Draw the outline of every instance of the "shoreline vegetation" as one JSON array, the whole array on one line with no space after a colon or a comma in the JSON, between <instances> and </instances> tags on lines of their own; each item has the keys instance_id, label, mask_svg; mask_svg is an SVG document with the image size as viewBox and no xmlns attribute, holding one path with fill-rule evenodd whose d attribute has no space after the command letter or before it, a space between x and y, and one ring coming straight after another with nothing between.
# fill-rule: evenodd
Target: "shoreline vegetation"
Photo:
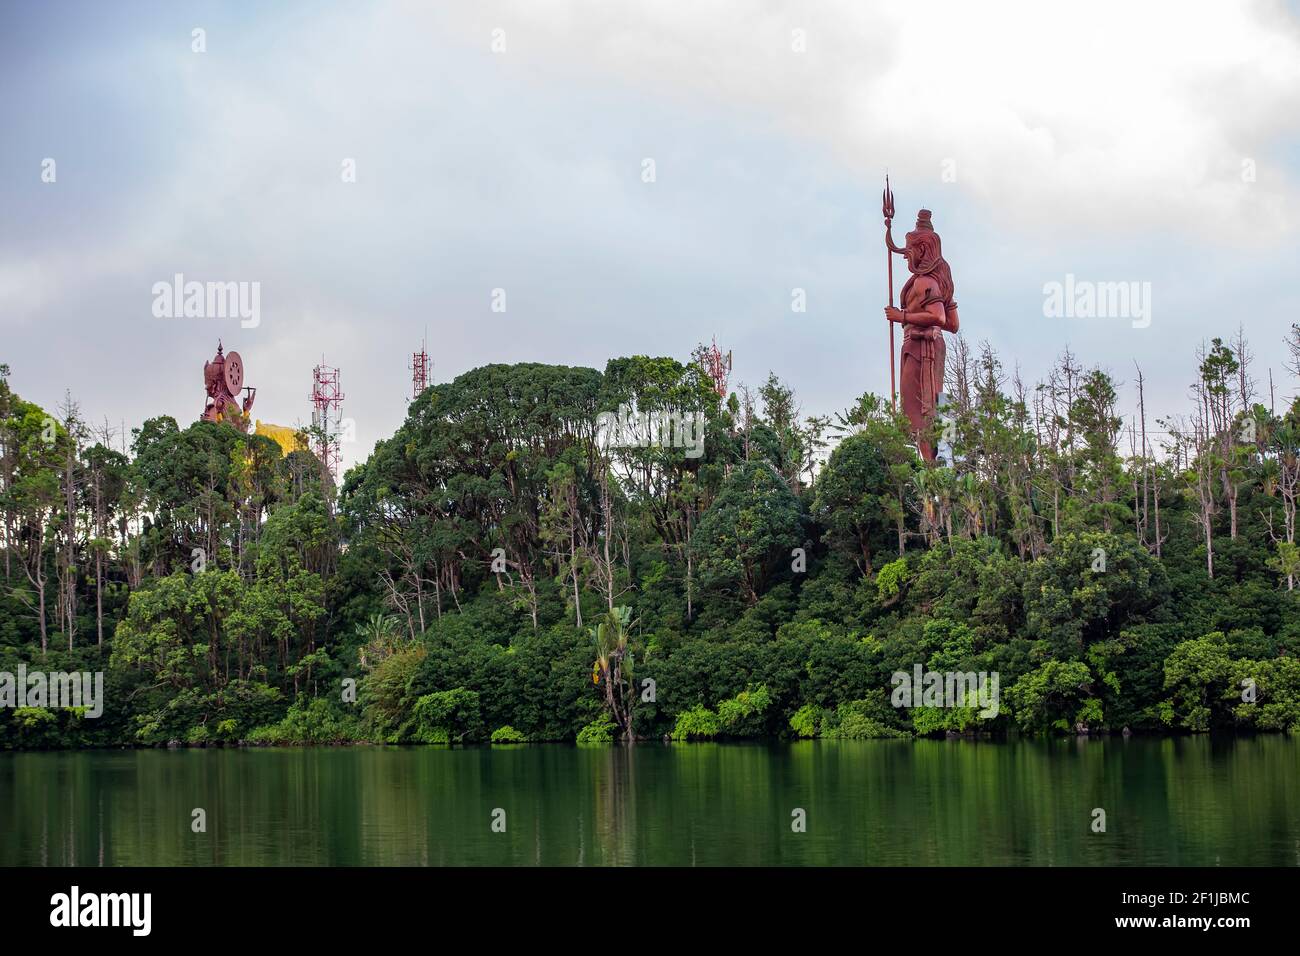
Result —
<instances>
[{"instance_id":1,"label":"shoreline vegetation","mask_svg":"<svg viewBox=\"0 0 1300 956\"><path fill-rule=\"evenodd\" d=\"M665 746L681 744L730 744L759 745L851 740L943 741L971 743L1005 744L1029 741L1103 740L1107 739L1176 740L1198 736L1184 731L1157 730L1145 732L1112 730L1046 735L1025 735L1015 731L948 731L942 734L920 735L903 731L894 731L874 736L831 735L808 738L790 734L754 737L729 737L676 739L670 734L661 738L637 737L630 740L608 738L596 740L558 739L493 740L489 738L465 741L432 742L412 741L391 742L369 739L277 739L275 732L258 734L257 739L215 740L193 743L177 739L161 743L119 743L83 744L75 748L59 747L18 750L11 748L0 752L58 752L74 749L81 751L228 750L291 749L306 747L387 749L407 747L445 749L503 749L550 746L599 748L613 746ZM1212 739L1251 739L1263 736L1277 736L1276 732L1252 730L1213 731L1205 735Z\"/></svg>"},{"instance_id":2,"label":"shoreline vegetation","mask_svg":"<svg viewBox=\"0 0 1300 956\"><path fill-rule=\"evenodd\" d=\"M949 355L946 408L934 427L942 461L924 464L889 401L868 393L834 417L804 416L793 390L776 376L719 396L698 348L691 360L627 356L598 369L530 364L484 366L422 392L398 429L335 485L316 457L221 423L149 419L125 437L81 410L71 395L51 411L20 398L0 364L0 673L103 673L102 716L47 706L0 705L0 749L567 742L1134 735L1300 731L1299 400L1300 327L1292 326L1285 343L1292 377L1257 387L1245 335L1209 342L1187 357L1190 399L1179 413L1148 417L1140 369L1128 386L1064 353L1041 383L1025 384L990 349L957 337ZM991 675L996 707L971 695L898 699L896 674ZM621 408L676 426L611 442L599 424ZM1137 404L1134 415L1120 414L1122 387ZM686 442L680 422L704 428Z\"/></svg>"}]
</instances>

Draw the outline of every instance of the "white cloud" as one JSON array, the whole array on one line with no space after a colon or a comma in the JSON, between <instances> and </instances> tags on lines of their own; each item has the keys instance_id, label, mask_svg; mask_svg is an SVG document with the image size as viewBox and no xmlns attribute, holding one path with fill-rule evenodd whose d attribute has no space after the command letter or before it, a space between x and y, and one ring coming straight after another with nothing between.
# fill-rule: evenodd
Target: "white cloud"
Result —
<instances>
[{"instance_id":1,"label":"white cloud","mask_svg":"<svg viewBox=\"0 0 1300 956\"><path fill-rule=\"evenodd\" d=\"M1300 27L1278 3L1144 2L1109 0L1073 4L1020 0L990 4L937 0L918 6L840 1L806 5L704 4L691 0L616 5L570 0L514 0L458 11L464 34L486 37L498 25L511 41L506 55L537 73L627 84L692 104L730 105L809 140L827 144L872 187L886 164L914 190L937 193L942 160L955 160L958 188L994 206L1007 220L1024 226L1162 228L1211 234L1282 233L1296 220L1296 190L1274 155L1279 143L1300 132ZM807 53L791 51L791 30L806 31ZM1242 162L1257 163L1257 182L1243 183Z\"/></svg>"}]
</instances>

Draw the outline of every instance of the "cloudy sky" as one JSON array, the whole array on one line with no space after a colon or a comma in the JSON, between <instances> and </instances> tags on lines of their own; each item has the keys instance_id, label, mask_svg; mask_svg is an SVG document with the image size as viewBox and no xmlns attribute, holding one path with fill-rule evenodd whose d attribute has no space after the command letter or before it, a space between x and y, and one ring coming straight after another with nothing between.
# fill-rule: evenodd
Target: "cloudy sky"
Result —
<instances>
[{"instance_id":1,"label":"cloudy sky","mask_svg":"<svg viewBox=\"0 0 1300 956\"><path fill-rule=\"evenodd\" d=\"M0 355L19 394L53 408L69 388L88 416L130 426L159 413L192 422L203 408L202 366L220 339L243 355L261 419L289 425L308 420L312 366L337 365L358 440L343 452L353 462L401 422L409 394L409 356L426 334L437 382L489 362L537 361L602 368L611 355L648 354L682 357L713 336L736 356L733 380L758 384L771 368L793 385L808 414L841 410L864 390L889 390L880 190L888 168L904 228L922 205L934 210L968 338L989 342L1032 383L1064 347L1114 373L1131 405L1135 360L1146 372L1151 415L1182 411L1198 342L1246 328L1264 401L1271 365L1280 402L1300 387L1283 369L1283 335L1300 316L1300 3L1158 2L709 3L702 0L295 4L5 2L0 5ZM180 273L188 280L261 283L261 319L155 317L153 286ZM1081 281L1151 283L1150 318L1045 316L1044 286L1070 275ZM505 289L506 312L493 312L493 289ZM793 289L805 290L806 312L792 311Z\"/></svg>"}]
</instances>

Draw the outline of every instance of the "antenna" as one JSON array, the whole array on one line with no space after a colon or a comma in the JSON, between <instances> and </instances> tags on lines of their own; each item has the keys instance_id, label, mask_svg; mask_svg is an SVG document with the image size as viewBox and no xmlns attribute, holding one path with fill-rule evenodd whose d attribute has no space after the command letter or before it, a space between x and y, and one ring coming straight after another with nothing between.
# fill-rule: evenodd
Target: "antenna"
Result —
<instances>
[{"instance_id":1,"label":"antenna","mask_svg":"<svg viewBox=\"0 0 1300 956\"><path fill-rule=\"evenodd\" d=\"M414 353L409 367L412 372L412 400L419 397L428 386L431 366L426 348L426 339L422 339L420 351Z\"/></svg>"},{"instance_id":2,"label":"antenna","mask_svg":"<svg viewBox=\"0 0 1300 956\"><path fill-rule=\"evenodd\" d=\"M314 450L331 478L337 481L341 457L338 411L344 396L339 387L339 368L325 365L323 355L321 362L313 369L313 386L311 398L313 404L312 423L320 432L315 438L316 446Z\"/></svg>"},{"instance_id":3,"label":"antenna","mask_svg":"<svg viewBox=\"0 0 1300 956\"><path fill-rule=\"evenodd\" d=\"M732 352L729 350L724 357L717 344L715 337L710 348L706 350L704 356L705 370L713 381L715 390L720 398L726 398L729 373L732 369Z\"/></svg>"}]
</instances>

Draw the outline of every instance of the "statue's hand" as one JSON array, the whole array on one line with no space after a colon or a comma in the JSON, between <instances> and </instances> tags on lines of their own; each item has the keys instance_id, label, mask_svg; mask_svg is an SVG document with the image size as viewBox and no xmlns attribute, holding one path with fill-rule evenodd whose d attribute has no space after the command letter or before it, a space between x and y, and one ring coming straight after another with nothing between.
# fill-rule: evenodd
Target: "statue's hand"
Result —
<instances>
[{"instance_id":1,"label":"statue's hand","mask_svg":"<svg viewBox=\"0 0 1300 956\"><path fill-rule=\"evenodd\" d=\"M900 309L893 307L886 307L884 310L887 320L891 322L905 323L905 313Z\"/></svg>"}]
</instances>

